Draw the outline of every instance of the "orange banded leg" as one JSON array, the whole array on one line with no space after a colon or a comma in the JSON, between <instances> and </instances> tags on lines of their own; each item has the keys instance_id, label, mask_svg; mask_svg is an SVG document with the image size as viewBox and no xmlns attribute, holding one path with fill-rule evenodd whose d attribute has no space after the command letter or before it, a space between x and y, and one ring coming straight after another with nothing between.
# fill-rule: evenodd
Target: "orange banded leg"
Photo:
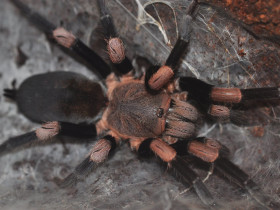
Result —
<instances>
[{"instance_id":1,"label":"orange banded leg","mask_svg":"<svg viewBox=\"0 0 280 210\"><path fill-rule=\"evenodd\" d=\"M117 144L115 138L109 135L108 135L104 137L100 139L99 139L93 147L90 153L75 169L71 174L66 177L60 185L60 186L64 188L69 187L76 185L78 181L82 180L87 177L91 171L105 161L115 149Z\"/></svg>"},{"instance_id":2,"label":"orange banded leg","mask_svg":"<svg viewBox=\"0 0 280 210\"><path fill-rule=\"evenodd\" d=\"M107 43L107 50L111 61L114 65L118 71L117 73L122 74L120 75L125 74L132 70L133 69L132 65L130 61L125 55L125 48L123 43L121 39L119 38L112 19L105 4L105 0L98 0L99 10L101 15L100 20L102 24L104 29L105 39Z\"/></svg>"},{"instance_id":3,"label":"orange banded leg","mask_svg":"<svg viewBox=\"0 0 280 210\"><path fill-rule=\"evenodd\" d=\"M179 85L180 89L184 91L188 91L188 98L193 99L208 106L214 102L222 103L227 104L236 104L250 100L263 100L280 99L280 88L278 87L251 88L250 89L228 88L220 88L206 83L200 80L194 78L186 77L181 77L179 81Z\"/></svg>"},{"instance_id":4,"label":"orange banded leg","mask_svg":"<svg viewBox=\"0 0 280 210\"><path fill-rule=\"evenodd\" d=\"M197 0L194 0L189 7L187 14L183 16L181 23L179 28L181 29L180 34L164 65L160 67L161 66L154 66L149 69L146 73L145 78L145 84L148 89L153 92L158 91L164 86L171 80L178 70L179 65L185 54L188 46L192 29L192 26L191 26L193 19L192 17L198 4Z\"/></svg>"},{"instance_id":5,"label":"orange banded leg","mask_svg":"<svg viewBox=\"0 0 280 210\"><path fill-rule=\"evenodd\" d=\"M182 31L168 57L164 65L160 67L161 66L154 66L149 69L146 73L145 78L145 83L147 88L152 91L158 91L170 81L178 70L179 65L185 54L186 53L189 42L191 30L191 25L192 17L188 15L183 17L184 26L183 24L182 27Z\"/></svg>"},{"instance_id":6,"label":"orange banded leg","mask_svg":"<svg viewBox=\"0 0 280 210\"><path fill-rule=\"evenodd\" d=\"M43 123L41 127L33 131L29 132L25 134L10 138L0 145L0 155L11 151L19 147L29 144L33 142L44 142L52 140L55 136L69 136L73 137L84 138L95 137L96 135L96 129L94 124L76 124L61 122L53 121L51 122Z\"/></svg>"},{"instance_id":7,"label":"orange banded leg","mask_svg":"<svg viewBox=\"0 0 280 210\"><path fill-rule=\"evenodd\" d=\"M252 114L248 115L245 110L231 109L225 106L219 105L210 105L210 106L207 113L210 117L219 122L230 122L239 126L251 126L270 123L271 119L265 115L261 116L255 115Z\"/></svg>"},{"instance_id":8,"label":"orange banded leg","mask_svg":"<svg viewBox=\"0 0 280 210\"><path fill-rule=\"evenodd\" d=\"M91 49L87 46L79 39L75 37L72 33L61 27L57 27L39 14L33 11L26 5L19 0L11 0L12 3L19 8L19 9L27 18L33 24L42 31L47 34L47 36L52 38L60 45L70 50L86 62L91 67L98 71L102 78L106 78L111 72L111 69L107 63L98 55Z\"/></svg>"},{"instance_id":9,"label":"orange banded leg","mask_svg":"<svg viewBox=\"0 0 280 210\"><path fill-rule=\"evenodd\" d=\"M210 139L203 137L201 137L196 139L189 142L184 141L180 141L172 145L177 151L179 155L186 155L190 154L206 162L211 162L209 163L214 164L214 168L215 172L221 174L231 182L235 183L240 187L245 190L250 194L253 199L255 199L258 204L267 209L278 207L279 209L279 204L272 202L271 199L266 196L260 189L255 182L252 181L248 175L237 166L229 160L228 161L227 157L229 153L228 149L215 140Z\"/></svg>"},{"instance_id":10,"label":"orange banded leg","mask_svg":"<svg viewBox=\"0 0 280 210\"><path fill-rule=\"evenodd\" d=\"M238 103L243 102L249 100L262 100L279 99L280 97L280 89L279 87L275 87L255 88L246 89L232 88L221 88L213 87L210 94L210 99L211 97L212 101L226 103Z\"/></svg>"},{"instance_id":11,"label":"orange banded leg","mask_svg":"<svg viewBox=\"0 0 280 210\"><path fill-rule=\"evenodd\" d=\"M151 151L163 161L167 163L174 175L184 184L193 187L199 197L205 205L212 207L218 207L214 200L211 194L197 174L189 167L187 162L183 160L179 155L178 157L176 150L160 139L145 139L147 140L135 141L130 142L140 155L146 155L151 153Z\"/></svg>"}]
</instances>

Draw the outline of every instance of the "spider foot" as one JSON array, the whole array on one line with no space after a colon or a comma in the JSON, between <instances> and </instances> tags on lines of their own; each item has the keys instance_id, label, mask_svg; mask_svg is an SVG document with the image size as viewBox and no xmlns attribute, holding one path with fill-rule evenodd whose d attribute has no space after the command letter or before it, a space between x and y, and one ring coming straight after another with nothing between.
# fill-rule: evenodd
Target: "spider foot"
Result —
<instances>
[{"instance_id":1,"label":"spider foot","mask_svg":"<svg viewBox=\"0 0 280 210\"><path fill-rule=\"evenodd\" d=\"M77 166L76 167L72 173L65 178L62 182L58 184L61 188L67 188L75 186L78 182L83 180L97 167L104 162L115 149L116 147L116 142L115 138L109 135L107 135L96 142L96 143L93 147L89 155Z\"/></svg>"},{"instance_id":2,"label":"spider foot","mask_svg":"<svg viewBox=\"0 0 280 210\"><path fill-rule=\"evenodd\" d=\"M182 157L178 156L176 150L166 143L160 139L145 139L147 140L136 142L131 142L134 148L138 151L139 155L145 155L143 156L149 155L151 151L160 158L163 162L167 163L170 168L170 170L175 177L181 182L189 187L190 185L194 189L196 193L203 203L210 208L219 208L220 206L218 205L209 191L197 174L188 166L188 162L185 161ZM138 145L135 144L138 143Z\"/></svg>"},{"instance_id":3,"label":"spider foot","mask_svg":"<svg viewBox=\"0 0 280 210\"><path fill-rule=\"evenodd\" d=\"M11 0L14 5L18 7L18 8L27 18L33 24L42 31L47 34L47 36L53 39L60 45L68 49L73 52L84 61L85 64L96 71L97 70L100 75L105 78L111 73L111 69L109 65L97 54L90 48L79 39L75 37L72 33L61 27L56 27L53 23L49 22L46 18L39 14L33 11L26 5L22 1L18 0ZM75 59L75 56L68 54L71 56Z\"/></svg>"},{"instance_id":4,"label":"spider foot","mask_svg":"<svg viewBox=\"0 0 280 210\"><path fill-rule=\"evenodd\" d=\"M57 183L60 188L71 188L76 186L78 182L79 181L77 176L75 174L71 174L69 175L64 179L61 181Z\"/></svg>"}]
</instances>

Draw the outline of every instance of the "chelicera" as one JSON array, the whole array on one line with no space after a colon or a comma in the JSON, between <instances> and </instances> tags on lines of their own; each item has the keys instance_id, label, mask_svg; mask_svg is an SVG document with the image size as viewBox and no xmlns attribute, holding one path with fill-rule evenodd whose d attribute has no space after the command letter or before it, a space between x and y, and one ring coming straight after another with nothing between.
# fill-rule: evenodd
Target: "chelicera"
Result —
<instances>
[{"instance_id":1,"label":"chelicera","mask_svg":"<svg viewBox=\"0 0 280 210\"><path fill-rule=\"evenodd\" d=\"M111 17L105 5L104 0L98 0L101 15L100 20L104 28L105 40L109 57L114 67L114 70L93 51L72 34L63 28L57 27L38 14L32 11L19 0L11 1L36 25L56 41L60 45L71 50L91 65L95 67L102 79L101 83L107 86L105 94L100 83L90 80L80 74L68 72L53 72L33 76L25 80L18 89L5 89L5 96L16 101L19 109L26 117L35 122L46 122L38 129L20 136L10 138L0 146L0 153L4 153L33 141L49 141L54 137L60 135L81 138L85 137L96 138L96 142L89 154L61 184L64 188L75 183L85 177L96 166L105 161L121 141L127 141L133 149L143 156L155 154L173 170L180 181L192 186L204 204L214 208L218 206L213 197L197 174L188 166L188 162L184 161L184 156L192 156L205 163L211 165L227 178L233 181L252 196L260 206L267 208L276 208L277 205L264 195L248 175L227 159L228 151L219 141L205 137L197 137L196 131L202 115L219 120L237 122L240 117L232 105L251 100L262 98L263 100L279 98L279 87L247 89L215 87L200 80L188 77L176 77L177 70L189 44L192 19L197 3L193 2L183 19L185 27L181 27L181 34L164 65L150 67L144 76L135 77L133 67L130 60L126 57L124 45L118 36ZM102 117L98 118L100 112Z\"/></svg>"}]
</instances>

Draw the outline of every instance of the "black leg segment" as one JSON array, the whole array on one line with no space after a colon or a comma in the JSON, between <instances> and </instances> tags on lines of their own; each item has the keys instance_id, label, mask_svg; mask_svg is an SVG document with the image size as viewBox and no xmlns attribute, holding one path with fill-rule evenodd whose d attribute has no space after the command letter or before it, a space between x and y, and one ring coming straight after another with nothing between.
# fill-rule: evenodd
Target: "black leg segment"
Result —
<instances>
[{"instance_id":1,"label":"black leg segment","mask_svg":"<svg viewBox=\"0 0 280 210\"><path fill-rule=\"evenodd\" d=\"M107 135L96 142L96 143L93 147L89 155L77 166L73 172L64 179L60 185L62 188L71 187L77 184L77 182L85 179L94 169L105 161L115 149L117 144L115 138L109 135Z\"/></svg>"},{"instance_id":2,"label":"black leg segment","mask_svg":"<svg viewBox=\"0 0 280 210\"><path fill-rule=\"evenodd\" d=\"M184 161L182 157L177 156L171 163L172 167L171 166L171 170L173 170L174 175L185 184L187 184L187 186L192 186L199 197L205 205L212 207L218 207L218 206L211 194L202 181L199 177L193 170L189 168L187 162Z\"/></svg>"},{"instance_id":3,"label":"black leg segment","mask_svg":"<svg viewBox=\"0 0 280 210\"><path fill-rule=\"evenodd\" d=\"M49 22L46 18L30 9L27 5L18 0L11 0L28 19L32 23L38 28L42 31L47 34L49 38L53 38L60 45L72 51L73 52L88 64L96 70L97 70L100 75L105 78L111 73L111 69L107 63L98 55L91 49L87 46L80 40L74 36L74 35L63 28L55 26L55 25Z\"/></svg>"},{"instance_id":4,"label":"black leg segment","mask_svg":"<svg viewBox=\"0 0 280 210\"><path fill-rule=\"evenodd\" d=\"M33 142L42 141L40 142L48 141L58 134L59 132L59 126L58 122L49 122L44 124L39 128L34 131L29 132L25 134L10 138L0 145L0 155L13 150L17 148L28 144Z\"/></svg>"},{"instance_id":5,"label":"black leg segment","mask_svg":"<svg viewBox=\"0 0 280 210\"><path fill-rule=\"evenodd\" d=\"M107 44L107 49L110 59L114 65L117 70L117 74L122 75L127 73L133 69L131 62L125 55L125 48L123 43L121 39L119 38L114 25L113 20L110 14L109 13L105 3L105 0L98 0L98 2L100 13L100 20L102 24L104 31L105 37Z\"/></svg>"},{"instance_id":6,"label":"black leg segment","mask_svg":"<svg viewBox=\"0 0 280 210\"><path fill-rule=\"evenodd\" d=\"M278 209L280 208L280 204L272 201L268 196L266 196L264 192L258 187L256 183L252 181L248 175L237 166L230 161L226 158L220 157L215 162L215 169L229 180L247 191L256 202L264 208L267 209Z\"/></svg>"},{"instance_id":7,"label":"black leg segment","mask_svg":"<svg viewBox=\"0 0 280 210\"><path fill-rule=\"evenodd\" d=\"M24 14L29 21L42 31L48 35L51 35L53 30L57 29L56 28L56 26L47 20L39 14L30 9L28 6L21 1L19 0L10 0L14 5L18 7L20 11Z\"/></svg>"},{"instance_id":8,"label":"black leg segment","mask_svg":"<svg viewBox=\"0 0 280 210\"><path fill-rule=\"evenodd\" d=\"M143 140L138 146L134 146L140 155L149 156L151 151L160 158L163 162L167 163L169 167L171 172L173 172L173 175L184 184L186 184L189 188L189 186L193 187L195 191L204 204L212 208L217 207L217 204L209 191L203 183L197 174L189 167L187 162L182 159L173 148L163 141L159 139L150 139Z\"/></svg>"},{"instance_id":9,"label":"black leg segment","mask_svg":"<svg viewBox=\"0 0 280 210\"><path fill-rule=\"evenodd\" d=\"M53 137L58 136L66 136L78 138L86 138L95 137L96 135L96 129L95 124L76 124L64 122L51 121L53 122L49 122L45 123L39 128L33 131L29 132L25 134L10 138L0 145L0 155L9 152L18 148L19 147L27 145L30 143L37 142L47 142L53 139Z\"/></svg>"},{"instance_id":10,"label":"black leg segment","mask_svg":"<svg viewBox=\"0 0 280 210\"><path fill-rule=\"evenodd\" d=\"M37 137L35 131L33 131L25 134L10 138L0 145L0 155L4 154L5 153L9 152L19 147L35 141L37 141L38 138Z\"/></svg>"},{"instance_id":11,"label":"black leg segment","mask_svg":"<svg viewBox=\"0 0 280 210\"><path fill-rule=\"evenodd\" d=\"M271 100L280 99L280 87L252 88L247 89L231 88L222 88L216 87L200 80L195 78L187 77L181 77L179 80L179 86L182 91L188 91L188 98L196 101L203 109L203 110L207 112L210 104L220 104L229 105L243 103L251 100L255 100L264 101Z\"/></svg>"},{"instance_id":12,"label":"black leg segment","mask_svg":"<svg viewBox=\"0 0 280 210\"><path fill-rule=\"evenodd\" d=\"M97 133L96 132L96 128L95 124L91 123L92 124L83 123L79 124L75 124L66 122L59 122L60 128L60 130L59 135L64 136L69 136L79 138L86 138L95 137Z\"/></svg>"},{"instance_id":13,"label":"black leg segment","mask_svg":"<svg viewBox=\"0 0 280 210\"><path fill-rule=\"evenodd\" d=\"M146 76L145 77L145 81L147 88L156 91L158 91L171 80L178 70L178 68L187 50L188 45L192 28L191 25L192 21L192 17L189 15L185 15L183 18L181 26L181 33L176 42L175 45L171 51L164 65L155 71L153 67L147 71L154 71L152 72L147 72Z\"/></svg>"}]
</instances>

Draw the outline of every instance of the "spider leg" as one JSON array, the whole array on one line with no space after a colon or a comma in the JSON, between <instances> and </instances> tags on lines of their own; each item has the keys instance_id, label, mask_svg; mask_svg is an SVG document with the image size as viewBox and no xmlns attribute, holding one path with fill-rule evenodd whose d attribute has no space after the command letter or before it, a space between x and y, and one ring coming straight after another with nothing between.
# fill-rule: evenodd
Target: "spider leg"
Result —
<instances>
[{"instance_id":1,"label":"spider leg","mask_svg":"<svg viewBox=\"0 0 280 210\"><path fill-rule=\"evenodd\" d=\"M29 132L25 134L10 138L0 145L0 155L11 151L19 147L35 142L47 142L53 139L53 137L58 136L68 136L80 138L84 138L95 137L96 135L96 129L95 124L76 124L63 122L51 121L53 122L49 122L45 123L39 128L33 131Z\"/></svg>"},{"instance_id":2,"label":"spider leg","mask_svg":"<svg viewBox=\"0 0 280 210\"><path fill-rule=\"evenodd\" d=\"M176 178L178 179L188 186L192 186L200 199L206 205L212 208L216 208L218 206L211 194L197 174L189 167L187 162L183 160L179 155L178 157L176 150L160 139L145 139L147 140L136 142L138 141L131 141L130 143L133 149L136 149L140 155L144 156L149 155L152 151L155 155L159 156L162 161L168 164Z\"/></svg>"},{"instance_id":3,"label":"spider leg","mask_svg":"<svg viewBox=\"0 0 280 210\"><path fill-rule=\"evenodd\" d=\"M181 31L179 36L165 63L162 67L156 66L151 67L146 73L145 78L145 84L148 89L153 92L158 91L171 80L178 70L178 68L187 50L189 43L191 33L192 29L192 23L193 19L192 17L194 13L195 9L198 4L196 0L190 5L187 15L184 15L180 25Z\"/></svg>"},{"instance_id":4,"label":"spider leg","mask_svg":"<svg viewBox=\"0 0 280 210\"><path fill-rule=\"evenodd\" d=\"M212 104L209 108L207 114L212 118L217 121L222 123L230 121L230 122L239 126L251 126L263 124L267 124L272 121L274 120L266 113L262 112L262 110L258 110L258 114L254 115L255 114L249 114L248 116L248 111L245 110L231 109L226 106L220 105L216 105Z\"/></svg>"},{"instance_id":5,"label":"spider leg","mask_svg":"<svg viewBox=\"0 0 280 210\"><path fill-rule=\"evenodd\" d=\"M252 100L265 100L280 99L280 87L276 87L254 88L245 89L233 88L219 88L197 79L189 77L181 77L179 80L179 85L180 89L184 91L188 91L188 97L197 101L201 101L208 106L213 103L236 104L246 102Z\"/></svg>"},{"instance_id":6,"label":"spider leg","mask_svg":"<svg viewBox=\"0 0 280 210\"><path fill-rule=\"evenodd\" d=\"M115 149L117 144L115 138L110 135L108 135L104 137L100 139L99 139L93 147L89 155L77 166L76 167L73 172L64 179L60 185L63 188L75 186L78 181L82 180L95 168L104 162L108 157Z\"/></svg>"},{"instance_id":7,"label":"spider leg","mask_svg":"<svg viewBox=\"0 0 280 210\"><path fill-rule=\"evenodd\" d=\"M255 199L258 204L267 209L278 207L279 209L279 204L272 202L270 198L265 195L257 185L256 183L251 180L248 174L247 174L234 164L227 158L229 151L226 147L219 143L218 141L204 137L200 137L188 142L186 141L179 141L172 146L177 149L178 155L192 155L208 163L214 164L215 171L221 174L230 181L233 182L243 189L247 191L253 199Z\"/></svg>"},{"instance_id":8,"label":"spider leg","mask_svg":"<svg viewBox=\"0 0 280 210\"><path fill-rule=\"evenodd\" d=\"M183 29L168 57L164 65L160 67L158 66L153 66L147 70L145 77L145 84L148 89L152 91L158 91L172 79L174 75L178 70L179 65L182 59L186 52L189 42L190 35L191 31L191 25L192 17L188 15L187 15L183 17L184 27L180 27Z\"/></svg>"},{"instance_id":9,"label":"spider leg","mask_svg":"<svg viewBox=\"0 0 280 210\"><path fill-rule=\"evenodd\" d=\"M26 5L19 0L11 0L12 3L26 16L28 20L45 33L48 35L46 36L53 38L59 45L64 47L72 51L92 67L104 78L105 78L111 73L111 69L107 63L98 55L91 49L87 46L79 39L65 29L61 27L57 27L52 23L39 14L33 11Z\"/></svg>"},{"instance_id":10,"label":"spider leg","mask_svg":"<svg viewBox=\"0 0 280 210\"><path fill-rule=\"evenodd\" d=\"M100 20L104 29L105 37L105 39L107 43L107 48L110 59L116 68L118 72L117 73L121 75L125 74L132 70L133 69L132 65L130 61L125 55L125 50L124 45L121 39L119 38L112 19L105 4L105 0L98 0L98 2L101 18L100 16Z\"/></svg>"},{"instance_id":11,"label":"spider leg","mask_svg":"<svg viewBox=\"0 0 280 210\"><path fill-rule=\"evenodd\" d=\"M260 189L256 183L250 179L249 175L247 174L237 166L230 161L226 158L222 157L219 157L215 162L215 169L230 181L233 182L248 192L252 198L256 200L261 206L267 209L279 209L280 207L279 203L272 202L270 197L266 196L264 192Z\"/></svg>"}]
</instances>

